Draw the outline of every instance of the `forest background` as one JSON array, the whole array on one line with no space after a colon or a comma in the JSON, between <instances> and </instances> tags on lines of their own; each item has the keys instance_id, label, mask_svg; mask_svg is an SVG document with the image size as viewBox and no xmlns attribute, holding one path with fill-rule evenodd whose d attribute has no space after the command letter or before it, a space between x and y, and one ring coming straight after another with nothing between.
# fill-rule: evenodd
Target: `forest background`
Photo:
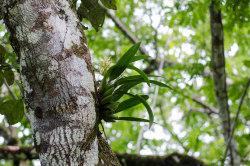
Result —
<instances>
[{"instance_id":1,"label":"forest background","mask_svg":"<svg viewBox=\"0 0 250 166\"><path fill-rule=\"evenodd\" d=\"M88 28L85 32L91 55L97 81L101 81L104 68L116 63L121 56L134 44L140 41L141 45L138 54L149 55L149 59L134 63L147 74L152 74L162 76L155 79L163 82L172 87L172 90L151 85L149 88L146 83L134 88L132 92L150 95L148 100L153 110L156 123L148 130L148 123L138 122L119 121L115 123L104 123L105 133L112 148L115 152L145 155L165 155L177 152L184 155L193 156L210 165L218 165L229 164L232 157L227 151L233 146L237 149L237 154L232 156L239 159L242 165L249 165L250 115L250 95L248 91L250 67L249 44L249 2L245 0L239 0L217 1L214 6L215 16L210 8L211 0L206 0L126 0L117 2L117 10L107 10L104 24L98 31L84 18L82 22L84 26ZM20 94L17 58L10 44L9 35L3 22L0 20L0 35L1 55L5 55L4 61L11 66L9 73L14 73L14 84L9 84L7 77L1 87L0 104L12 100L18 100L22 98ZM2 150L14 140L14 146L27 147L34 145L32 135L27 119L23 119L14 125L9 125L5 116L0 116L0 142ZM121 113L120 116L126 116L148 118L143 106L139 105ZM215 72L219 70L215 64L218 59L214 57L216 47L224 47L220 59L225 62L222 74L225 79L220 79ZM221 42L214 42L212 33L217 27L225 39ZM223 27L213 26L213 21L220 23L219 17L215 18L217 11L221 11ZM17 160L10 160L6 157L2 157L0 165L10 165ZM228 133L223 132L228 124L232 130ZM133 75L137 73L129 69L125 75ZM231 119L227 122L222 118L227 116ZM38 163L34 160L25 164ZM13 106L9 105L9 108L14 110ZM228 109L222 109L224 104ZM14 116L19 116L18 110ZM234 145L230 145L233 139ZM222 86L226 83L226 88Z\"/></svg>"}]
</instances>

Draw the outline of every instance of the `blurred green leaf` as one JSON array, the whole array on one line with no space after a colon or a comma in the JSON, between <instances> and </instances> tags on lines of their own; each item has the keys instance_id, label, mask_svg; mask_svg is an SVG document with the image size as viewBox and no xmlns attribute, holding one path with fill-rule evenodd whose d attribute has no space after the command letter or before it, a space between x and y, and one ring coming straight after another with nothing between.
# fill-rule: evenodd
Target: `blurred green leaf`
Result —
<instances>
[{"instance_id":1,"label":"blurred green leaf","mask_svg":"<svg viewBox=\"0 0 250 166\"><path fill-rule=\"evenodd\" d=\"M250 60L244 60L243 63L246 67L250 68Z\"/></svg>"},{"instance_id":2,"label":"blurred green leaf","mask_svg":"<svg viewBox=\"0 0 250 166\"><path fill-rule=\"evenodd\" d=\"M105 7L109 8L110 9L116 10L117 9L116 4L116 0L101 0L101 1Z\"/></svg>"},{"instance_id":3,"label":"blurred green leaf","mask_svg":"<svg viewBox=\"0 0 250 166\"><path fill-rule=\"evenodd\" d=\"M140 102L142 101L136 98L132 98L128 99L120 103L118 107L115 111L115 113L118 113L125 110L135 106L143 102ZM147 95L142 95L140 96L146 100L150 97Z\"/></svg>"},{"instance_id":4,"label":"blurred green leaf","mask_svg":"<svg viewBox=\"0 0 250 166\"><path fill-rule=\"evenodd\" d=\"M4 76L1 70L0 71L0 87L3 85L4 81Z\"/></svg>"},{"instance_id":5,"label":"blurred green leaf","mask_svg":"<svg viewBox=\"0 0 250 166\"><path fill-rule=\"evenodd\" d=\"M21 121L24 115L24 108L23 101L21 100L11 100L4 102L1 107L0 109L0 113L6 116L7 120L7 122L11 125L15 124L16 123Z\"/></svg>"},{"instance_id":6,"label":"blurred green leaf","mask_svg":"<svg viewBox=\"0 0 250 166\"><path fill-rule=\"evenodd\" d=\"M131 62L133 62L145 59L150 58L150 56L146 55L138 55L134 57L133 58Z\"/></svg>"},{"instance_id":7,"label":"blurred green leaf","mask_svg":"<svg viewBox=\"0 0 250 166\"><path fill-rule=\"evenodd\" d=\"M137 72L141 75L144 80L148 85L149 86L150 86L150 82L147 75L142 71L138 68L132 65L129 65L128 68L129 69L135 70Z\"/></svg>"},{"instance_id":8,"label":"blurred green leaf","mask_svg":"<svg viewBox=\"0 0 250 166\"><path fill-rule=\"evenodd\" d=\"M163 83L155 80L150 80L150 83L157 85L161 87L163 87L167 88L172 89L171 87L166 84Z\"/></svg>"},{"instance_id":9,"label":"blurred green leaf","mask_svg":"<svg viewBox=\"0 0 250 166\"><path fill-rule=\"evenodd\" d=\"M12 85L14 82L14 72L10 69L12 68L9 68L3 71L5 72L3 74L8 84L8 85Z\"/></svg>"},{"instance_id":10,"label":"blurred green leaf","mask_svg":"<svg viewBox=\"0 0 250 166\"><path fill-rule=\"evenodd\" d=\"M128 121L143 122L147 122L151 123L150 120L145 119L141 118L131 117L117 117L119 118L115 120L119 120Z\"/></svg>"}]
</instances>

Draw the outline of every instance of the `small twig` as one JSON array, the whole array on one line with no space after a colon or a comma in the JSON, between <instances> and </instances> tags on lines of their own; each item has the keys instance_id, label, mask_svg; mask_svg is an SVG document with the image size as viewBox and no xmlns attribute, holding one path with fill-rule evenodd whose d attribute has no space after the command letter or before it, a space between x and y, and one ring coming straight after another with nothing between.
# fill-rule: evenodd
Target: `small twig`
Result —
<instances>
[{"instance_id":1,"label":"small twig","mask_svg":"<svg viewBox=\"0 0 250 166\"><path fill-rule=\"evenodd\" d=\"M210 112L211 113L218 114L218 110L212 106L211 106L204 102L199 98L193 95L191 97L192 100L203 107L208 109ZM188 97L190 96L186 95L184 96Z\"/></svg>"},{"instance_id":2,"label":"small twig","mask_svg":"<svg viewBox=\"0 0 250 166\"><path fill-rule=\"evenodd\" d=\"M229 147L230 144L234 134L235 129L237 125L237 122L241 108L242 105L248 89L250 82L250 77L248 80L242 96L239 104L235 119L234 120L233 126L229 137L228 141L226 145L226 148L222 162L223 164L225 160L225 158L226 158Z\"/></svg>"},{"instance_id":3,"label":"small twig","mask_svg":"<svg viewBox=\"0 0 250 166\"><path fill-rule=\"evenodd\" d=\"M18 99L15 94L14 94L12 90L5 79L4 78L4 83L8 90L8 91L14 100L18 100Z\"/></svg>"},{"instance_id":4,"label":"small twig","mask_svg":"<svg viewBox=\"0 0 250 166\"><path fill-rule=\"evenodd\" d=\"M243 156L241 160L242 163L245 159L246 159L248 154L250 153L250 148ZM249 159L249 158L248 157L248 159Z\"/></svg>"}]
</instances>

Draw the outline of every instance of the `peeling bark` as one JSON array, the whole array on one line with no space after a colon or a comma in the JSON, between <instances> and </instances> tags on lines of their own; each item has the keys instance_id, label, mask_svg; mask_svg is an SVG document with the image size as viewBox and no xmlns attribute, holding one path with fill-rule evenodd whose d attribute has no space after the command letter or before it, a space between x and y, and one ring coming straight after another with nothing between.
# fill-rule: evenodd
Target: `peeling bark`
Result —
<instances>
[{"instance_id":1,"label":"peeling bark","mask_svg":"<svg viewBox=\"0 0 250 166\"><path fill-rule=\"evenodd\" d=\"M212 63L213 69L214 87L216 94L217 103L224 137L226 144L229 140L229 139L231 131L231 124L230 113L229 109L227 92L226 77L225 67L224 46L223 27L222 20L221 11L217 9L216 10L214 6L215 4L214 0L210 6L210 14L211 18L210 23L211 27L212 43ZM233 137L231 142L230 145L230 153L231 165L234 166L239 166L240 164L240 157L237 150L237 146L234 137Z\"/></svg>"},{"instance_id":2,"label":"peeling bark","mask_svg":"<svg viewBox=\"0 0 250 166\"><path fill-rule=\"evenodd\" d=\"M42 165L59 166L73 165L77 166L81 165L88 166L101 165L105 162L99 158L98 144L101 142L97 140L98 128L98 117L95 108L95 90L94 75L86 39L83 30L76 13L68 0L0 0L1 14L9 32L12 46L19 57L20 63L20 75L24 91L24 97L26 104L35 142L36 149L39 154L40 160ZM114 162L114 165L120 165Z\"/></svg>"}]
</instances>

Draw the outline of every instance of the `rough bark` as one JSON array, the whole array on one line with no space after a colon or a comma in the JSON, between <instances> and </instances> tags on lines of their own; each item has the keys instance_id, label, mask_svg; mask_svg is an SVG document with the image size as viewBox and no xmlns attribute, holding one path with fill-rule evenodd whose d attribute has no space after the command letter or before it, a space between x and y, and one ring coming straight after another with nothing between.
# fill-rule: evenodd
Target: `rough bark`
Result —
<instances>
[{"instance_id":1,"label":"rough bark","mask_svg":"<svg viewBox=\"0 0 250 166\"><path fill-rule=\"evenodd\" d=\"M224 138L226 143L230 140L229 139L231 131L231 124L230 113L229 109L227 92L226 79L225 64L224 49L224 45L223 28L221 11L220 10L215 8L215 1L212 1L212 3L210 6L210 16L211 18L210 23L211 27L212 43L212 61L213 71L214 85L214 89L216 93L217 104L218 106L219 114L221 121ZM240 157L237 150L237 146L234 138L232 138L232 140L230 144L230 153L231 165L235 166L239 166L240 164Z\"/></svg>"},{"instance_id":2,"label":"rough bark","mask_svg":"<svg viewBox=\"0 0 250 166\"><path fill-rule=\"evenodd\" d=\"M151 165L160 166L208 166L208 165L196 158L187 155L175 153L169 154L171 155L161 156L147 156L132 154L128 154L116 153L119 160L122 164L124 166L153 166ZM33 147L26 147L6 146L8 147L0 148L0 159L13 160L13 159L18 160L30 160L39 158L37 152L36 154Z\"/></svg>"},{"instance_id":3,"label":"rough bark","mask_svg":"<svg viewBox=\"0 0 250 166\"><path fill-rule=\"evenodd\" d=\"M98 117L95 108L95 91L94 76L89 51L83 29L71 4L68 0L0 0L0 11L9 32L12 46L19 57L20 63L20 75L24 91L24 97L26 104L35 142L35 146L40 158L41 164L53 166L80 165L88 166L101 165L119 165L109 152L111 157L104 159L100 158L100 147L104 147L104 151L109 148L106 142L98 141Z\"/></svg>"}]
</instances>

